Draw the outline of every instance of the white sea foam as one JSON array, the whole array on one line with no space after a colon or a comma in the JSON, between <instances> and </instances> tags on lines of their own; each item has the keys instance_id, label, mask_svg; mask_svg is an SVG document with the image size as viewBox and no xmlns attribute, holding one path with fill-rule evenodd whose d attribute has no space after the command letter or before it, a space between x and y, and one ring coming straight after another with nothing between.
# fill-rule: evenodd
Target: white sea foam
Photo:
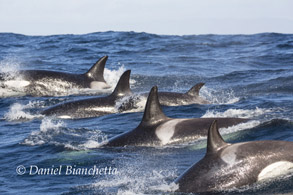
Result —
<instances>
[{"instance_id":1,"label":"white sea foam","mask_svg":"<svg viewBox=\"0 0 293 195\"><path fill-rule=\"evenodd\" d=\"M39 131L33 131L23 142L23 144L32 146L37 145L50 144L58 146L62 146L68 149L75 150L85 150L99 147L104 144L107 140L107 136L99 130L73 129L67 128L67 124L60 120L49 118L44 118L41 123ZM76 139L78 141L72 141Z\"/></svg>"},{"instance_id":2,"label":"white sea foam","mask_svg":"<svg viewBox=\"0 0 293 195\"><path fill-rule=\"evenodd\" d=\"M44 118L41 123L40 126L40 131L33 131L30 136L23 141L23 144L28 145L34 146L35 145L41 145L47 143L48 143L48 141L52 140L53 136L60 133L60 128L65 126L65 124L61 121L55 121L49 118Z\"/></svg>"},{"instance_id":3,"label":"white sea foam","mask_svg":"<svg viewBox=\"0 0 293 195\"><path fill-rule=\"evenodd\" d=\"M156 192L160 191L163 193L169 192L173 192L178 189L178 185L174 183L170 183L165 180L170 177L175 178L175 171L151 170L143 170L138 168L137 165L128 165L118 170L118 174L110 177L104 180L100 180L93 184L92 183L92 187L100 190L103 189L103 193L113 192L112 189L117 189L118 187L118 191L116 194L122 195L127 194L144 194L145 191L149 191L147 192L150 193L150 191ZM144 166L147 167L149 166Z\"/></svg>"},{"instance_id":4,"label":"white sea foam","mask_svg":"<svg viewBox=\"0 0 293 195\"><path fill-rule=\"evenodd\" d=\"M248 110L250 109L229 109L223 112L220 112L212 110L208 110L201 118L226 117L246 118L251 118L266 114L267 113L272 112L272 110L270 109L265 109L256 107L256 109Z\"/></svg>"},{"instance_id":5,"label":"white sea foam","mask_svg":"<svg viewBox=\"0 0 293 195\"><path fill-rule=\"evenodd\" d=\"M3 97L17 97L26 95L27 94L23 91L12 89L4 88L0 87L0 98Z\"/></svg>"},{"instance_id":6,"label":"white sea foam","mask_svg":"<svg viewBox=\"0 0 293 195\"><path fill-rule=\"evenodd\" d=\"M79 148L88 149L98 148L108 142L108 138L106 134L99 130L92 130L91 132L87 134L86 139L87 137L87 141L86 142L79 145Z\"/></svg>"},{"instance_id":7,"label":"white sea foam","mask_svg":"<svg viewBox=\"0 0 293 195\"><path fill-rule=\"evenodd\" d=\"M40 131L43 132L47 132L49 130L53 130L57 132L59 132L59 130L61 127L65 127L65 123L61 121L55 121L49 118L44 118L41 123L40 127Z\"/></svg>"},{"instance_id":8,"label":"white sea foam","mask_svg":"<svg viewBox=\"0 0 293 195\"><path fill-rule=\"evenodd\" d=\"M104 89L100 90L87 88L80 89L75 86L68 86L69 90L64 90L64 88L61 88L59 94L67 95L74 94L89 94L93 95L96 94L111 93L115 88L121 76L125 71L126 70L124 66L123 65L116 69L112 70L105 68L104 71L104 76L106 83L111 87L108 89ZM134 84L135 82L135 80L131 79L130 80L130 84ZM69 84L64 84L67 85Z\"/></svg>"},{"instance_id":9,"label":"white sea foam","mask_svg":"<svg viewBox=\"0 0 293 195\"><path fill-rule=\"evenodd\" d=\"M122 67L118 67L120 68L116 70L110 70L106 68L104 70L104 76L105 80L108 84L109 85L110 85L112 90L114 89L120 77L123 73L126 70L124 66L120 66Z\"/></svg>"},{"instance_id":10,"label":"white sea foam","mask_svg":"<svg viewBox=\"0 0 293 195\"><path fill-rule=\"evenodd\" d=\"M251 120L253 121L250 121L242 123L232 126L225 128L220 128L221 133L224 134L229 134L235 132L241 131L246 129L250 129L259 125L262 122L255 120Z\"/></svg>"},{"instance_id":11,"label":"white sea foam","mask_svg":"<svg viewBox=\"0 0 293 195\"><path fill-rule=\"evenodd\" d=\"M233 90L229 90L221 91L220 92L214 89L203 86L201 90L200 91L200 96L202 97L213 104L232 104L237 102L241 99L238 97L236 97Z\"/></svg>"},{"instance_id":12,"label":"white sea foam","mask_svg":"<svg viewBox=\"0 0 293 195\"><path fill-rule=\"evenodd\" d=\"M5 59L1 61L0 62L0 72L2 73L9 78L14 75L12 74L15 73L19 70L20 66L20 63L15 60L16 59L11 58L9 59Z\"/></svg>"},{"instance_id":13,"label":"white sea foam","mask_svg":"<svg viewBox=\"0 0 293 195\"><path fill-rule=\"evenodd\" d=\"M9 121L26 120L30 120L36 118L42 117L42 115L36 114L32 114L26 109L33 109L31 108L41 107L39 106L43 104L42 103L38 101L31 101L27 104L25 105L19 104L21 103L16 103L12 105L7 113L5 113L4 118Z\"/></svg>"},{"instance_id":14,"label":"white sea foam","mask_svg":"<svg viewBox=\"0 0 293 195\"><path fill-rule=\"evenodd\" d=\"M22 79L18 73L17 73L20 67L20 65L16 60L12 59L6 59L1 61L0 62L0 73L3 80L0 80L0 97L7 97L20 96L25 95L25 93L23 89L23 85L19 85L22 84L28 84L20 81L22 81Z\"/></svg>"},{"instance_id":15,"label":"white sea foam","mask_svg":"<svg viewBox=\"0 0 293 195\"><path fill-rule=\"evenodd\" d=\"M229 117L236 118L249 118L254 119L264 115L273 111L270 109L265 109L256 107L255 109L250 109L252 110L246 109L229 109L223 112L220 112L212 110L208 110L201 118L225 118ZM250 129L259 125L262 122L259 120L251 120L246 122L226 128L221 128L221 133L226 134L227 134L240 131L246 129Z\"/></svg>"},{"instance_id":16,"label":"white sea foam","mask_svg":"<svg viewBox=\"0 0 293 195\"><path fill-rule=\"evenodd\" d=\"M110 70L106 68L105 67L104 73L104 77L106 82L111 86L111 90L113 91L115 89L116 85L118 82L121 76L126 70L123 64L122 66L118 68L120 69L114 70ZM135 84L135 80L131 79L130 80L130 85L131 85Z\"/></svg>"}]
</instances>

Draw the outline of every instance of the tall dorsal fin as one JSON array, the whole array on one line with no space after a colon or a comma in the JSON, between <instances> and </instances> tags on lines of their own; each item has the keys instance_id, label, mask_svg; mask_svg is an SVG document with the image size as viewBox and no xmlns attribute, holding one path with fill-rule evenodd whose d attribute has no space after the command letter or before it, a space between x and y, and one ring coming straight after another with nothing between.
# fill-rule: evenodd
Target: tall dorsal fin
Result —
<instances>
[{"instance_id":1,"label":"tall dorsal fin","mask_svg":"<svg viewBox=\"0 0 293 195\"><path fill-rule=\"evenodd\" d=\"M218 126L217 124L217 120L214 120L211 125L208 131L207 144L207 154L216 152L217 151L224 146L228 144L223 140L223 139L219 132Z\"/></svg>"},{"instance_id":2,"label":"tall dorsal fin","mask_svg":"<svg viewBox=\"0 0 293 195\"><path fill-rule=\"evenodd\" d=\"M158 122L164 119L168 119L168 118L163 112L160 105L158 97L158 90L157 86L153 86L151 90L148 97L146 104L144 113L143 117L142 122L147 123L153 124Z\"/></svg>"},{"instance_id":3,"label":"tall dorsal fin","mask_svg":"<svg viewBox=\"0 0 293 195\"><path fill-rule=\"evenodd\" d=\"M189 95L194 96L198 96L199 94L199 92L202 87L205 83L199 83L195 85L186 93Z\"/></svg>"},{"instance_id":4,"label":"tall dorsal fin","mask_svg":"<svg viewBox=\"0 0 293 195\"><path fill-rule=\"evenodd\" d=\"M101 81L105 82L104 75L104 70L106 62L108 58L108 56L105 56L101 58L89 69L89 71L85 73L86 76L96 81Z\"/></svg>"},{"instance_id":5,"label":"tall dorsal fin","mask_svg":"<svg viewBox=\"0 0 293 195\"><path fill-rule=\"evenodd\" d=\"M128 70L124 72L121 76L112 94L110 95L120 96L131 95L132 93L130 89L130 85L129 82L131 70Z\"/></svg>"}]
</instances>

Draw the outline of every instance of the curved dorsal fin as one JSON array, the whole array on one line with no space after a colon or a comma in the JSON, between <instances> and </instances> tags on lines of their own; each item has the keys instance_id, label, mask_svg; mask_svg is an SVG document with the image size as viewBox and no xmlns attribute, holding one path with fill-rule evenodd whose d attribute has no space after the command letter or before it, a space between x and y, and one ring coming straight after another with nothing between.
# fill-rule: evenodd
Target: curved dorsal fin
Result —
<instances>
[{"instance_id":1,"label":"curved dorsal fin","mask_svg":"<svg viewBox=\"0 0 293 195\"><path fill-rule=\"evenodd\" d=\"M189 95L194 96L198 96L199 94L199 92L202 87L205 83L199 83L195 85L186 93Z\"/></svg>"},{"instance_id":2,"label":"curved dorsal fin","mask_svg":"<svg viewBox=\"0 0 293 195\"><path fill-rule=\"evenodd\" d=\"M121 76L112 94L110 95L120 96L131 95L132 93L130 89L130 85L129 82L131 70L128 70L124 72Z\"/></svg>"},{"instance_id":3,"label":"curved dorsal fin","mask_svg":"<svg viewBox=\"0 0 293 195\"><path fill-rule=\"evenodd\" d=\"M216 152L217 151L224 146L228 145L227 144L223 139L219 132L218 126L217 124L217 120L214 120L211 125L208 131L207 144L207 154Z\"/></svg>"},{"instance_id":4,"label":"curved dorsal fin","mask_svg":"<svg viewBox=\"0 0 293 195\"><path fill-rule=\"evenodd\" d=\"M144 113L143 117L142 122L146 123L150 123L153 124L160 121L164 119L168 119L168 118L163 112L160 105L158 97L158 90L157 86L153 86L151 90L148 97L146 104Z\"/></svg>"},{"instance_id":5,"label":"curved dorsal fin","mask_svg":"<svg viewBox=\"0 0 293 195\"><path fill-rule=\"evenodd\" d=\"M104 75L104 70L106 62L108 58L108 56L105 56L101 58L89 69L89 71L85 73L86 76L92 79L97 81L101 81L105 82Z\"/></svg>"}]
</instances>

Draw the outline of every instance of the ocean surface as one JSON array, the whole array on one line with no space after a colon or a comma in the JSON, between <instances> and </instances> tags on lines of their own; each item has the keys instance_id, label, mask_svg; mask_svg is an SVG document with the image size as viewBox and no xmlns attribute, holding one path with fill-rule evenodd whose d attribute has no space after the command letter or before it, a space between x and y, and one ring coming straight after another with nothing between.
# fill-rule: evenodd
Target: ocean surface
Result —
<instances>
[{"instance_id":1,"label":"ocean surface","mask_svg":"<svg viewBox=\"0 0 293 195\"><path fill-rule=\"evenodd\" d=\"M51 70L78 73L86 72L99 58L105 55L109 56L106 66L105 75L106 81L113 87L106 93L109 94L123 72L131 68L131 87L134 93L149 92L152 86L157 85L160 91L185 92L198 82L206 83L200 92L201 96L213 103L208 105L193 105L162 108L167 116L175 118L224 117L241 117L254 119L251 122L222 130L225 140L231 143L260 140L280 140L293 141L293 35L287 34L266 33L251 35L206 35L170 36L130 32L101 32L81 35L28 36L9 33L0 33L0 71L4 72L31 69ZM61 88L57 92L41 91L39 96L23 94L17 83L11 83L11 89L0 87L0 194L172 194L177 188L173 181L187 169L205 155L206 139L183 144L154 147L139 147L105 148L99 146L110 138L134 128L140 123L143 108L138 112L120 113L94 118L74 120L65 120L43 117L38 113L48 107L62 102L96 96L103 96L102 92L88 89L67 91ZM232 194L286 194L293 193L293 177L288 176L252 186L225 192ZM96 167L105 172L101 174L82 174L78 171ZM52 170L49 174L41 174L45 168ZM112 168L110 173L104 169Z\"/></svg>"}]
</instances>

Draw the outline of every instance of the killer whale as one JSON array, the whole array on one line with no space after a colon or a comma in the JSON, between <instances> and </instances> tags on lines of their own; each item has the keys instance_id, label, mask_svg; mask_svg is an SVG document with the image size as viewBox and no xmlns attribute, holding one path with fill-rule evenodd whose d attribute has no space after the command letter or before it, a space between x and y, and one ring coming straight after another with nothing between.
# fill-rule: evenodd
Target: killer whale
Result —
<instances>
[{"instance_id":1,"label":"killer whale","mask_svg":"<svg viewBox=\"0 0 293 195\"><path fill-rule=\"evenodd\" d=\"M197 139L201 137L206 137L209 125L215 118L200 118L182 119L170 118L165 115L162 110L159 102L158 93L158 89L155 85L151 90L149 94L144 113L141 123L134 129L132 130L112 138L104 146L114 146L141 145L153 146L158 145L164 145L172 143L187 141ZM231 126L248 121L248 119L238 118L217 118L219 122L219 126L222 128Z\"/></svg>"},{"instance_id":2,"label":"killer whale","mask_svg":"<svg viewBox=\"0 0 293 195\"><path fill-rule=\"evenodd\" d=\"M231 144L224 141L219 132L216 119L211 125L208 132L207 147L207 152L203 159L193 165L178 178L174 182L179 185L178 191L186 193L215 192L246 186L260 181L264 181L287 173L293 168L293 153L292 155L293 142L283 141L255 141Z\"/></svg>"},{"instance_id":3,"label":"killer whale","mask_svg":"<svg viewBox=\"0 0 293 195\"><path fill-rule=\"evenodd\" d=\"M84 118L101 116L118 112L115 106L116 105L116 101L124 97L132 94L129 83L130 75L131 71L128 70L123 73L118 82L113 92L109 95L104 97L100 97L90 98L63 103L49 108L41 112L42 115L51 116L55 116L59 118L69 119L78 118Z\"/></svg>"},{"instance_id":4,"label":"killer whale","mask_svg":"<svg viewBox=\"0 0 293 195\"><path fill-rule=\"evenodd\" d=\"M158 92L159 100L160 104L166 106L178 106L182 105L199 104L209 104L210 102L199 96L199 92L202 87L203 87L205 83L198 83L189 89L186 93L166 92ZM149 95L147 94L143 94L143 96L147 97Z\"/></svg>"},{"instance_id":5,"label":"killer whale","mask_svg":"<svg viewBox=\"0 0 293 195\"><path fill-rule=\"evenodd\" d=\"M55 90L60 87L68 89L71 88L88 88L100 90L111 88L106 82L103 75L105 66L108 56L104 56L97 61L86 73L82 74L74 74L70 73L53 71L45 70L22 70L11 73L0 74L0 79L2 87L7 87L14 84L21 85L28 94L34 95L38 96L40 92L36 89L45 90Z\"/></svg>"}]
</instances>

